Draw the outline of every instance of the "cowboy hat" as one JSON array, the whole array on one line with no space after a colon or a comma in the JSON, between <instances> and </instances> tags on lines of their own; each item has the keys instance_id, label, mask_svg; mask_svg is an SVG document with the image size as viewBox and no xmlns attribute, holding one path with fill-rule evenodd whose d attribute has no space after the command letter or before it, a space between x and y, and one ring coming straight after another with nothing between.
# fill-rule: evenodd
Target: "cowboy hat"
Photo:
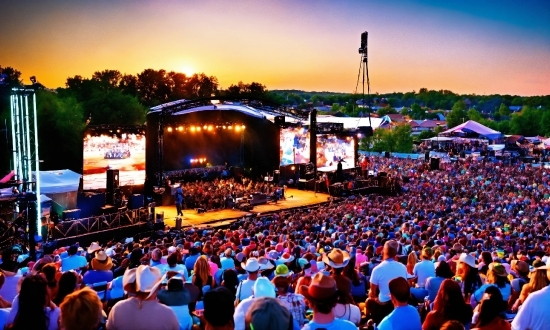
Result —
<instances>
[{"instance_id":1,"label":"cowboy hat","mask_svg":"<svg viewBox=\"0 0 550 330\"><path fill-rule=\"evenodd\" d=\"M333 249L330 253L326 254L326 252L323 256L322 261L326 264L333 268L341 268L345 267L348 263L350 259L350 256L348 252L340 250L341 249Z\"/></svg>"},{"instance_id":2,"label":"cowboy hat","mask_svg":"<svg viewBox=\"0 0 550 330\"><path fill-rule=\"evenodd\" d=\"M489 266L489 267L495 276L504 277L506 277L508 274L504 266L500 263L491 263Z\"/></svg>"},{"instance_id":3,"label":"cowboy hat","mask_svg":"<svg viewBox=\"0 0 550 330\"><path fill-rule=\"evenodd\" d=\"M277 260L279 256L279 253L277 251L273 250L267 253L267 258L273 260Z\"/></svg>"},{"instance_id":4,"label":"cowboy hat","mask_svg":"<svg viewBox=\"0 0 550 330\"><path fill-rule=\"evenodd\" d=\"M254 298L263 297L267 297L276 298L276 289L274 285L265 277L259 277L255 282L253 287L254 297Z\"/></svg>"},{"instance_id":5,"label":"cowboy hat","mask_svg":"<svg viewBox=\"0 0 550 330\"><path fill-rule=\"evenodd\" d=\"M268 258L264 257L260 257L258 260L258 262L260 265L260 270L264 270L273 269L275 266L273 264Z\"/></svg>"},{"instance_id":6,"label":"cowboy hat","mask_svg":"<svg viewBox=\"0 0 550 330\"><path fill-rule=\"evenodd\" d=\"M241 263L242 268L248 272L252 272L251 273L259 271L261 268L260 264L256 258L251 258L247 260L246 263Z\"/></svg>"},{"instance_id":7,"label":"cowboy hat","mask_svg":"<svg viewBox=\"0 0 550 330\"><path fill-rule=\"evenodd\" d=\"M93 270L100 271L110 271L112 268L112 259L108 257L105 251L99 251L96 255L91 261L91 267Z\"/></svg>"},{"instance_id":8,"label":"cowboy hat","mask_svg":"<svg viewBox=\"0 0 550 330\"><path fill-rule=\"evenodd\" d=\"M101 249L101 247L98 242L92 242L88 249L87 250L88 254L91 254L95 252L96 251Z\"/></svg>"},{"instance_id":9,"label":"cowboy hat","mask_svg":"<svg viewBox=\"0 0 550 330\"><path fill-rule=\"evenodd\" d=\"M136 290L138 292L150 293L145 299L149 299L156 291L164 278L161 274L161 272L158 268L145 265L141 265L136 268L135 276Z\"/></svg>"},{"instance_id":10,"label":"cowboy hat","mask_svg":"<svg viewBox=\"0 0 550 330\"><path fill-rule=\"evenodd\" d=\"M307 300L321 302L326 302L326 300L335 297L337 290L336 283L334 279L321 272L315 275L312 280L311 284L308 286L303 285L299 287L299 293L303 295Z\"/></svg>"},{"instance_id":11,"label":"cowboy hat","mask_svg":"<svg viewBox=\"0 0 550 330\"><path fill-rule=\"evenodd\" d=\"M284 254L279 258L280 262L285 263L292 262L295 258L294 256L287 252L286 253L282 253Z\"/></svg>"},{"instance_id":12,"label":"cowboy hat","mask_svg":"<svg viewBox=\"0 0 550 330\"><path fill-rule=\"evenodd\" d=\"M471 255L466 253L462 253L459 258L458 261L466 264L470 266L470 267L477 268L477 266L475 262L475 258Z\"/></svg>"},{"instance_id":13,"label":"cowboy hat","mask_svg":"<svg viewBox=\"0 0 550 330\"><path fill-rule=\"evenodd\" d=\"M283 264L281 264L277 266L275 271L274 274L275 276L288 277L292 275L293 273L290 271L289 270L287 266Z\"/></svg>"}]
</instances>

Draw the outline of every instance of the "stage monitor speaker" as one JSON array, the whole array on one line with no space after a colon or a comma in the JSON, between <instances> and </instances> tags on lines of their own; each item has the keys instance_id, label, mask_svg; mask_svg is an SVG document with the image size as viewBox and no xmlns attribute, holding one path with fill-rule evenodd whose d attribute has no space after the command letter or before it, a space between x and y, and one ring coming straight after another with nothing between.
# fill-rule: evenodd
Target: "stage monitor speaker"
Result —
<instances>
[{"instance_id":1,"label":"stage monitor speaker","mask_svg":"<svg viewBox=\"0 0 550 330\"><path fill-rule=\"evenodd\" d=\"M138 209L142 207L144 207L144 195L140 194L132 194L130 198L129 205L130 209Z\"/></svg>"},{"instance_id":2,"label":"stage monitor speaker","mask_svg":"<svg viewBox=\"0 0 550 330\"><path fill-rule=\"evenodd\" d=\"M64 221L69 220L80 219L80 215L81 211L80 209L70 209L72 210L67 210L63 211L63 219Z\"/></svg>"},{"instance_id":3,"label":"stage monitor speaker","mask_svg":"<svg viewBox=\"0 0 550 330\"><path fill-rule=\"evenodd\" d=\"M179 216L177 219L176 217L175 226L176 230L181 230L182 226L182 220Z\"/></svg>"},{"instance_id":4,"label":"stage monitor speaker","mask_svg":"<svg viewBox=\"0 0 550 330\"><path fill-rule=\"evenodd\" d=\"M107 181L106 188L108 192L112 192L113 191L120 186L120 182L119 171L118 169L108 169L106 173L107 173Z\"/></svg>"},{"instance_id":5,"label":"stage monitor speaker","mask_svg":"<svg viewBox=\"0 0 550 330\"><path fill-rule=\"evenodd\" d=\"M440 158L438 158L432 157L430 160L430 169L433 170L439 170Z\"/></svg>"},{"instance_id":6,"label":"stage monitor speaker","mask_svg":"<svg viewBox=\"0 0 550 330\"><path fill-rule=\"evenodd\" d=\"M274 120L275 125L282 126L285 124L285 116L276 116L275 115Z\"/></svg>"}]
</instances>

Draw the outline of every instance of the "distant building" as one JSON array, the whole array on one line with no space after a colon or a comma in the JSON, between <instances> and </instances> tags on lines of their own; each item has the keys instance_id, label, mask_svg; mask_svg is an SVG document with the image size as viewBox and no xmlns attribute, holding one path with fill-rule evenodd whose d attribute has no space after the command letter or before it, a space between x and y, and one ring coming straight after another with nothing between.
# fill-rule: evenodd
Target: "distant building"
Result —
<instances>
[{"instance_id":1,"label":"distant building","mask_svg":"<svg viewBox=\"0 0 550 330\"><path fill-rule=\"evenodd\" d=\"M521 111L523 106L509 106L509 110L512 112L517 112Z\"/></svg>"}]
</instances>

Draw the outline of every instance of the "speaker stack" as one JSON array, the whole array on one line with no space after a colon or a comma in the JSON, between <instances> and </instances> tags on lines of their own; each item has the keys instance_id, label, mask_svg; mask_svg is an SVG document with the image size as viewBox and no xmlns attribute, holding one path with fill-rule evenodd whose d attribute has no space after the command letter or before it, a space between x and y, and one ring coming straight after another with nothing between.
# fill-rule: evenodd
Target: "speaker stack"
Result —
<instances>
[{"instance_id":1,"label":"speaker stack","mask_svg":"<svg viewBox=\"0 0 550 330\"><path fill-rule=\"evenodd\" d=\"M107 174L107 178L106 191L107 195L106 198L107 204L113 205L114 203L114 195L115 189L119 188L120 184L119 170L117 169L108 169L106 173Z\"/></svg>"},{"instance_id":2,"label":"speaker stack","mask_svg":"<svg viewBox=\"0 0 550 330\"><path fill-rule=\"evenodd\" d=\"M432 157L430 160L430 169L433 170L438 170L440 169L439 164L440 166L440 158Z\"/></svg>"}]
</instances>

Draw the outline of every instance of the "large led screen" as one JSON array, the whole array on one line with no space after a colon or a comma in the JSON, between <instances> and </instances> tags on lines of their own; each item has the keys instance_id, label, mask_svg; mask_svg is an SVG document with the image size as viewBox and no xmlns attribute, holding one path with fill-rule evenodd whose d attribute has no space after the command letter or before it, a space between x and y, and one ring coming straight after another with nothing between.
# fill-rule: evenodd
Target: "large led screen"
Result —
<instances>
[{"instance_id":1,"label":"large led screen","mask_svg":"<svg viewBox=\"0 0 550 330\"><path fill-rule=\"evenodd\" d=\"M280 164L281 166L293 164L298 164L309 163L310 159L309 134L306 128L300 127L293 127L289 128L282 128L280 134Z\"/></svg>"},{"instance_id":2,"label":"large led screen","mask_svg":"<svg viewBox=\"0 0 550 330\"><path fill-rule=\"evenodd\" d=\"M341 158L343 161L343 168L347 168L354 167L355 151L355 144L354 139L350 136L345 137L333 135L317 135L317 168L330 167L335 167Z\"/></svg>"},{"instance_id":3,"label":"large led screen","mask_svg":"<svg viewBox=\"0 0 550 330\"><path fill-rule=\"evenodd\" d=\"M140 185L144 184L145 176L145 138L144 131L136 129L114 129L110 130L88 130L84 137L83 158L83 189L87 190L102 189L106 189L106 173L107 169L119 169L119 174L120 186L133 185Z\"/></svg>"}]
</instances>

